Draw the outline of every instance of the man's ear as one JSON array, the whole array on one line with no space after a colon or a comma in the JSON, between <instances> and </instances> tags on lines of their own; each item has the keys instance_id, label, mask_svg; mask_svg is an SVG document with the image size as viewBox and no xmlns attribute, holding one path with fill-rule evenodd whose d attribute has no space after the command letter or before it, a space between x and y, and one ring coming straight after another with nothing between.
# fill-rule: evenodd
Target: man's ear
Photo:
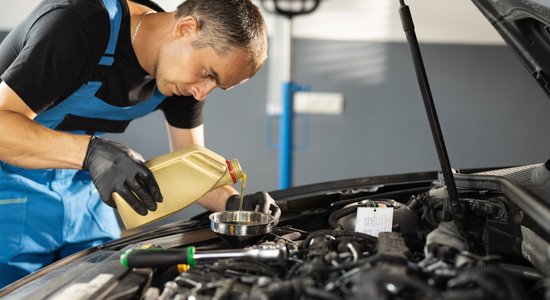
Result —
<instances>
[{"instance_id":1,"label":"man's ear","mask_svg":"<svg viewBox=\"0 0 550 300\"><path fill-rule=\"evenodd\" d=\"M194 33L198 33L200 29L200 25L198 21L195 17L191 16L187 16L185 17L181 17L177 20L175 25L174 28L174 35L177 37L181 37Z\"/></svg>"}]
</instances>

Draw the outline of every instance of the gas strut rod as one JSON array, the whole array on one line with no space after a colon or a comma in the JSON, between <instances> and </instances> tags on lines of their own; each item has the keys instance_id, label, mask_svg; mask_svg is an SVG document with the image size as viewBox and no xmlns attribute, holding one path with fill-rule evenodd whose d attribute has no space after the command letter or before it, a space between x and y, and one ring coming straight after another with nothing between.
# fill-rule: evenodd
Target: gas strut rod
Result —
<instances>
[{"instance_id":1,"label":"gas strut rod","mask_svg":"<svg viewBox=\"0 0 550 300\"><path fill-rule=\"evenodd\" d=\"M416 35L414 29L414 25L409 8L404 2L404 0L399 0L401 5L399 11L402 24L408 42L412 57L423 100L437 152L447 190L449 203L444 203L444 217L445 221L449 221L453 218L461 217L461 210L458 198L458 192L456 186L447 152L430 88ZM450 203L451 217L447 212Z\"/></svg>"}]
</instances>

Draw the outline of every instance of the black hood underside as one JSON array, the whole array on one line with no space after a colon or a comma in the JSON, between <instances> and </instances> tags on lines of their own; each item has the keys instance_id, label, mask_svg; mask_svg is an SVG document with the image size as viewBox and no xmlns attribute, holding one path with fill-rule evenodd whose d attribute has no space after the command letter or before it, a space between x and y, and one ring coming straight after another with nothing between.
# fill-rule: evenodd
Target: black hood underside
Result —
<instances>
[{"instance_id":1,"label":"black hood underside","mask_svg":"<svg viewBox=\"0 0 550 300\"><path fill-rule=\"evenodd\" d=\"M529 71L542 87L546 93L550 96L550 78L548 72L550 69L550 2L545 0L472 0L473 2L496 29L506 42L520 58Z\"/></svg>"}]
</instances>

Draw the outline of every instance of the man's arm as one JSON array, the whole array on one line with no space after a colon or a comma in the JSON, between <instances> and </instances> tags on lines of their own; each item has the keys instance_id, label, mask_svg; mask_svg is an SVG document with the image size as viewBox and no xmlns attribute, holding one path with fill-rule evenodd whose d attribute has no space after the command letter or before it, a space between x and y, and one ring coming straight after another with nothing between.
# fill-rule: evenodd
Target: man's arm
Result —
<instances>
[{"instance_id":1,"label":"man's arm","mask_svg":"<svg viewBox=\"0 0 550 300\"><path fill-rule=\"evenodd\" d=\"M77 135L51 130L34 121L36 114L25 103L6 83L2 82L0 88L0 160L22 167L34 169L43 168L57 168L80 169L85 156L90 136Z\"/></svg>"},{"instance_id":2,"label":"man's arm","mask_svg":"<svg viewBox=\"0 0 550 300\"><path fill-rule=\"evenodd\" d=\"M167 124L170 142L170 146L172 151L178 150L194 144L198 144L204 146L204 126L200 125L191 129L185 129L177 128ZM203 207L211 211L221 211L226 209L226 202L229 196L239 194L233 187L226 185L213 190L197 201Z\"/></svg>"},{"instance_id":3,"label":"man's arm","mask_svg":"<svg viewBox=\"0 0 550 300\"><path fill-rule=\"evenodd\" d=\"M36 115L25 102L3 81L0 86L0 160L25 168L34 169L45 168L88 169L92 179L103 201L114 208L112 197L113 191L121 194L134 210L143 215L149 210L156 210L156 202L163 201L159 189L150 170L144 165L142 160L136 159L131 149L117 143L98 138L92 143L89 135L77 135L51 130L34 121ZM140 180L135 180L136 176L130 176L137 174Z\"/></svg>"}]
</instances>

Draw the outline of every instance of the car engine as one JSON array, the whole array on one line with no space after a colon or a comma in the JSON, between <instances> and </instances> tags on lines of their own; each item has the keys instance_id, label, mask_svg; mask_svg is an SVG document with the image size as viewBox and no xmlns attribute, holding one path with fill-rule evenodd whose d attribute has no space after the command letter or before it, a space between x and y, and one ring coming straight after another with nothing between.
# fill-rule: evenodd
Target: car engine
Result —
<instances>
[{"instance_id":1,"label":"car engine","mask_svg":"<svg viewBox=\"0 0 550 300\"><path fill-rule=\"evenodd\" d=\"M550 248L541 230L511 201L502 193L488 189L460 189L460 203L464 213L461 218L445 219L445 186L431 186L377 193L351 191L344 196L338 193L339 200L308 209L287 210L278 227L255 243L241 246L245 249L279 249L285 256L278 261L264 261L258 258L229 258L201 262L186 271L172 267L157 270L150 286L144 290L144 299L426 299L550 299L548 252ZM378 237L354 231L357 207L393 207L393 223L391 232L381 232ZM198 250L227 248L227 241L216 240L196 246Z\"/></svg>"},{"instance_id":2,"label":"car engine","mask_svg":"<svg viewBox=\"0 0 550 300\"><path fill-rule=\"evenodd\" d=\"M243 239L231 239L213 231L209 211L191 218L132 233L124 238L80 252L29 276L0 292L2 299L288 299L351 299L416 300L420 299L517 300L521 299L550 300L550 224L547 218L550 195L550 163L499 169L455 170L460 214L450 208L446 187L439 172L412 173L353 179L304 186L270 192L282 210L280 222L267 233ZM369 235L358 229L358 225L373 221L360 214L365 211L391 212L392 220L383 224L388 228ZM136 260L135 253L148 253L148 259Z\"/></svg>"}]
</instances>

